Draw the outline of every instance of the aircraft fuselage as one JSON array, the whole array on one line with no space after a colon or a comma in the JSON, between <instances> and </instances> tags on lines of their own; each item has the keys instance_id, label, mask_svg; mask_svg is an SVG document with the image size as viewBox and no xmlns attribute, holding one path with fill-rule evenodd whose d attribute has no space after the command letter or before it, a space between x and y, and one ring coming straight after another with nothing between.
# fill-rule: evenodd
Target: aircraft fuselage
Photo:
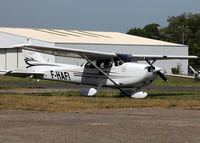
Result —
<instances>
[{"instance_id":1,"label":"aircraft fuselage","mask_svg":"<svg viewBox=\"0 0 200 143\"><path fill-rule=\"evenodd\" d=\"M96 69L86 68L85 66L65 65L61 65L57 67L54 67L40 67L43 72L44 71L44 74L44 75L43 79L52 80L62 81L76 83L81 84L85 84L99 86L107 86L111 87L116 85L108 79ZM140 87L145 86L149 84L154 80L156 79L157 75L155 72L149 72L147 68L149 65L134 63L125 63L119 66L114 66L110 68L106 68L102 69L109 77L119 84L120 87ZM44 70L44 68L48 70Z\"/></svg>"}]
</instances>

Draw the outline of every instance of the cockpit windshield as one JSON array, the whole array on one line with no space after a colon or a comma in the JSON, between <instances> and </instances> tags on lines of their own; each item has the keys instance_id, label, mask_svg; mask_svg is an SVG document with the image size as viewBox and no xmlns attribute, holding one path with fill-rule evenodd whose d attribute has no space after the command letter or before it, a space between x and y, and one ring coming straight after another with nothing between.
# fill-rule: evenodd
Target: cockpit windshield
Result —
<instances>
[{"instance_id":1,"label":"cockpit windshield","mask_svg":"<svg viewBox=\"0 0 200 143\"><path fill-rule=\"evenodd\" d=\"M130 54L117 54L117 55L124 63L129 62L137 63L136 59Z\"/></svg>"}]
</instances>

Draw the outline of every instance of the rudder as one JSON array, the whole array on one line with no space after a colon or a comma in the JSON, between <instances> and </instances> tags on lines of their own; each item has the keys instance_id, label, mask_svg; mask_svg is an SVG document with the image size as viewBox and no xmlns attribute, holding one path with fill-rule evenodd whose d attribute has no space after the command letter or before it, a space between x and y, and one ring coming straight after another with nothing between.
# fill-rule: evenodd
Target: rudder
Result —
<instances>
[{"instance_id":1,"label":"rudder","mask_svg":"<svg viewBox=\"0 0 200 143\"><path fill-rule=\"evenodd\" d=\"M45 63L45 61L41 56L39 53L32 51L22 49L22 52L24 57L24 61L27 69L36 65L40 63Z\"/></svg>"}]
</instances>

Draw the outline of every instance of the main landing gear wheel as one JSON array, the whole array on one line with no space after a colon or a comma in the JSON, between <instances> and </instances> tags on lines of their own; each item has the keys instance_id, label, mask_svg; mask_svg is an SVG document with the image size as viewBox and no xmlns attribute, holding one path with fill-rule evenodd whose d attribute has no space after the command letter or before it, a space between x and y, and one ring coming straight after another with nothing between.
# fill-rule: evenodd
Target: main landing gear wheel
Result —
<instances>
[{"instance_id":1,"label":"main landing gear wheel","mask_svg":"<svg viewBox=\"0 0 200 143\"><path fill-rule=\"evenodd\" d=\"M120 92L120 95L124 95L124 93L126 93L126 95L128 95L129 97L131 97L131 98L145 98L148 94L145 92L144 91L137 91L137 90L123 90L123 92ZM125 92L123 93L123 92Z\"/></svg>"},{"instance_id":2,"label":"main landing gear wheel","mask_svg":"<svg viewBox=\"0 0 200 143\"><path fill-rule=\"evenodd\" d=\"M83 96L94 96L97 92L97 90L93 88L85 88L80 90L80 94Z\"/></svg>"}]
</instances>

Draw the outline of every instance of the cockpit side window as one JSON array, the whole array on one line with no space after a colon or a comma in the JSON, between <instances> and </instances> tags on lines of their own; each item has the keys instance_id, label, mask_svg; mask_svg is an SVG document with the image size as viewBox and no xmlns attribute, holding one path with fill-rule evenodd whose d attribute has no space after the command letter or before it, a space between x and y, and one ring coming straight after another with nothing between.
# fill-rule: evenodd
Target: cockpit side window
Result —
<instances>
[{"instance_id":1,"label":"cockpit side window","mask_svg":"<svg viewBox=\"0 0 200 143\"><path fill-rule=\"evenodd\" d=\"M115 66L119 66L123 64L123 62L120 58L116 57L113 59L114 61Z\"/></svg>"},{"instance_id":2,"label":"cockpit side window","mask_svg":"<svg viewBox=\"0 0 200 143\"><path fill-rule=\"evenodd\" d=\"M98 60L96 63L97 66L102 69L105 68L111 68L112 67L112 63L111 59L105 59L101 60Z\"/></svg>"},{"instance_id":3,"label":"cockpit side window","mask_svg":"<svg viewBox=\"0 0 200 143\"><path fill-rule=\"evenodd\" d=\"M85 66L85 68L89 68L94 69L95 67L89 62L87 62ZM95 64L96 64L96 61L91 61Z\"/></svg>"}]
</instances>

